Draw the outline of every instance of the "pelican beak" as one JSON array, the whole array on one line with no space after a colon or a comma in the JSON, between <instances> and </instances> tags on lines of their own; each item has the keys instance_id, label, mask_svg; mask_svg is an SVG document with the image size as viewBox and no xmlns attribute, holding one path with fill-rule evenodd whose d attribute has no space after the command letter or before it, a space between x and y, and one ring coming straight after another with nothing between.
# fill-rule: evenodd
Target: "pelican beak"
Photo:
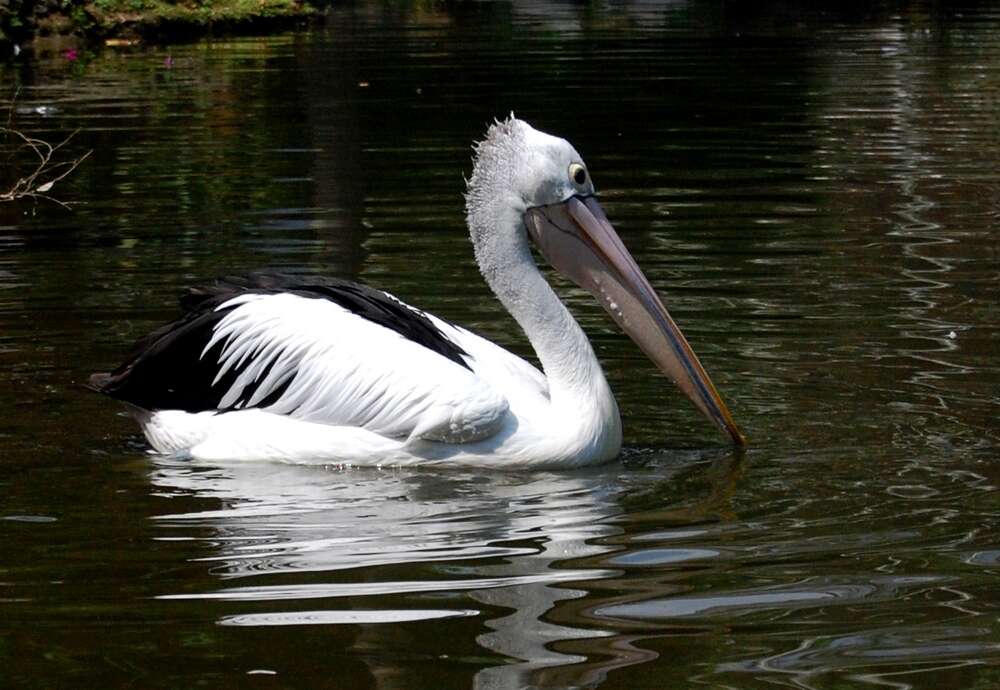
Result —
<instances>
[{"instance_id":1,"label":"pelican beak","mask_svg":"<svg viewBox=\"0 0 1000 690\"><path fill-rule=\"evenodd\" d=\"M719 394L684 336L620 239L595 197L574 196L563 202L529 209L525 216L528 232L537 247L556 270L593 295L662 372L674 381L695 405L740 447L746 443Z\"/></svg>"}]
</instances>

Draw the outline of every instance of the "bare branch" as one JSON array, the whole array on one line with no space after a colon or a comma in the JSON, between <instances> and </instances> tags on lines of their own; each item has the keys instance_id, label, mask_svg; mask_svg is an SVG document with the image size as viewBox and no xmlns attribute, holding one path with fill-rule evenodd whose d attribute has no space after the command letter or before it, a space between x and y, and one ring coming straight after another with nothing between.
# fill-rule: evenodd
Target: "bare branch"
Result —
<instances>
[{"instance_id":1,"label":"bare branch","mask_svg":"<svg viewBox=\"0 0 1000 690\"><path fill-rule=\"evenodd\" d=\"M20 178L6 191L0 191L0 202L9 202L27 198L34 201L45 200L53 202L67 209L71 207L69 203L61 201L49 193L53 186L74 171L93 151L88 151L80 157L66 161L53 161L53 156L77 134L79 130L73 132L55 146L43 140L29 136L9 126L11 119L8 115L8 126L0 126L0 132L8 138L12 137L22 142L13 149L10 158L15 157L20 150L30 150L35 158L33 169L29 174Z\"/></svg>"}]
</instances>

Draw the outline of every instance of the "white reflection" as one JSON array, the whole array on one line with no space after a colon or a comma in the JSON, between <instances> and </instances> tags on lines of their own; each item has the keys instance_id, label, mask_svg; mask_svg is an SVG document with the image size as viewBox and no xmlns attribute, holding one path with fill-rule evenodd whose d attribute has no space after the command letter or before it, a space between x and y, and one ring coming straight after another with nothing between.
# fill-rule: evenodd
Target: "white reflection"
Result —
<instances>
[{"instance_id":1,"label":"white reflection","mask_svg":"<svg viewBox=\"0 0 1000 690\"><path fill-rule=\"evenodd\" d=\"M225 586L195 593L165 593L160 599L208 599L223 607L220 626L359 625L355 649L387 648L402 621L425 621L427 634L439 637L440 652L448 653L450 636L468 636L468 618L490 616L476 639L482 648L516 661L487 668L476 677L477 688L523 688L537 669L576 663L585 658L550 650L552 641L604 637L610 631L557 624L542 619L561 601L583 596L587 592L560 584L610 577L617 571L572 565L577 559L597 556L618 548L594 543L598 539L622 533L608 518L620 514L618 468L586 473L482 474L470 471L439 473L412 471L343 470L260 464L199 467L176 461L158 460L151 477L157 492L198 508L156 517L167 532L163 539L199 539L211 544L210 552L201 558ZM382 666L395 663L380 656L367 661L383 687L397 687L410 670ZM330 583L303 574L330 573Z\"/></svg>"}]
</instances>

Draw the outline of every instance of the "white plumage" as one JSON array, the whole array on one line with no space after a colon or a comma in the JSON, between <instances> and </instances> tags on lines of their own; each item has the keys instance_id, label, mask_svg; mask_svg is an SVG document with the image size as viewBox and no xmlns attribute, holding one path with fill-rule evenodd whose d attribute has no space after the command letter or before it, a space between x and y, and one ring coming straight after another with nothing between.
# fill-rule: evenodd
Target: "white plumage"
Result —
<instances>
[{"instance_id":1,"label":"white plumage","mask_svg":"<svg viewBox=\"0 0 1000 690\"><path fill-rule=\"evenodd\" d=\"M280 400L266 408L269 412L316 424L361 427L383 436L430 439L451 443L462 443L494 435L508 407L507 401L489 383L471 371L394 332L354 314L331 301L288 294L247 294L225 302L220 309L236 306L218 325L203 354L217 343L223 343L217 380L232 368L243 365L239 377L222 398L221 407L233 405L249 381L259 382L253 397L240 408L253 408L283 383L290 380L290 386Z\"/></svg>"},{"instance_id":2,"label":"white plumage","mask_svg":"<svg viewBox=\"0 0 1000 690\"><path fill-rule=\"evenodd\" d=\"M216 344L221 346L215 383L231 371L240 371L231 385L223 390L219 408L234 408L219 415L215 410L194 413L165 409L142 415L143 430L158 452L188 454L204 460L249 459L358 464L403 464L435 462L484 463L551 464L551 457L533 459L534 440L518 417L546 421L545 409L552 410L546 378L537 368L480 336L407 306L411 310L426 317L463 352L468 369L391 330L371 322L328 300L291 294L248 294L224 302L218 309L232 309L215 328L201 355L206 358ZM277 402L258 410L257 405L287 382L287 387ZM239 403L241 394L249 383L257 384L252 397ZM508 396L517 403L513 414ZM522 426L515 440L511 431Z\"/></svg>"}]
</instances>

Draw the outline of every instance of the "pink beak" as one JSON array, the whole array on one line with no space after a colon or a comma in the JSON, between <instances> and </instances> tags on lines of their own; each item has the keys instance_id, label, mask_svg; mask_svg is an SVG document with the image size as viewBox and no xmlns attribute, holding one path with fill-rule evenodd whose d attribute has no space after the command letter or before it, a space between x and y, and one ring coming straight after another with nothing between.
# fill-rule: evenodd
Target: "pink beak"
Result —
<instances>
[{"instance_id":1,"label":"pink beak","mask_svg":"<svg viewBox=\"0 0 1000 690\"><path fill-rule=\"evenodd\" d=\"M574 196L561 203L528 209L525 218L529 234L538 248L554 268L598 299L611 316L665 375L672 379L695 405L739 446L746 444L727 407L684 336L624 245L595 198Z\"/></svg>"}]
</instances>

